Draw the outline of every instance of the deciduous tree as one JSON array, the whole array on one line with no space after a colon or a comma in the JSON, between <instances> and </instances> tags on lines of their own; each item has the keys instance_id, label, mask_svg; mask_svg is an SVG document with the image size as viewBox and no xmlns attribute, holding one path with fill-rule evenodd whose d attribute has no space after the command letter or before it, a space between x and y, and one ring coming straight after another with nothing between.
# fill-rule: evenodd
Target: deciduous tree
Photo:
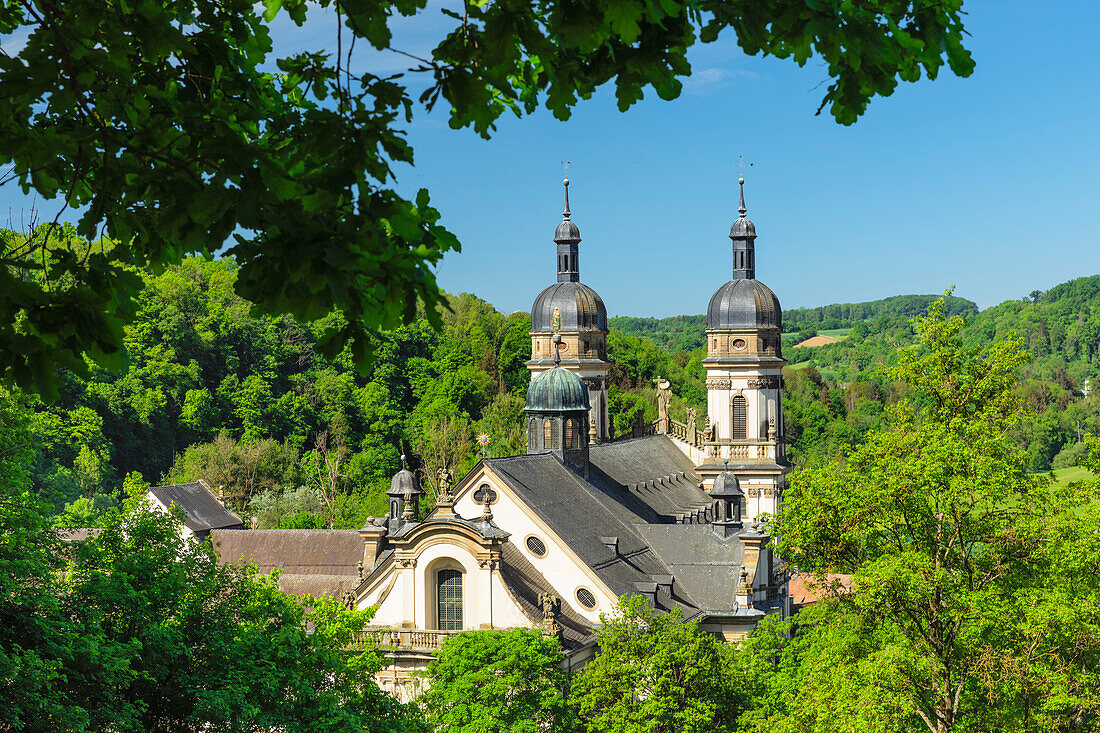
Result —
<instances>
[{"instance_id":1,"label":"deciduous tree","mask_svg":"<svg viewBox=\"0 0 1100 733\"><path fill-rule=\"evenodd\" d=\"M621 599L613 614L602 614L598 633L600 653L575 677L570 694L586 730L592 733L710 733L734 730L742 704L736 670L730 662L733 648L700 630L695 623L683 621L679 612L654 612L640 595Z\"/></svg>"},{"instance_id":2,"label":"deciduous tree","mask_svg":"<svg viewBox=\"0 0 1100 733\"><path fill-rule=\"evenodd\" d=\"M962 344L963 318L947 318L942 300L914 322L920 344L902 351L892 375L910 386L912 398L887 409L888 429L872 433L863 445L827 464L796 474L776 520L782 551L801 569L823 578L830 573L851 574L851 583L834 589L834 597L797 616L799 632L792 643L766 629L756 641L757 658L779 657L779 666L763 675L770 681L764 703L753 714L757 731L834 730L930 731L1061 729L1057 716L1092 720L1096 713L1096 613L1090 608L1098 584L1083 574L1083 566L1099 567L1094 549L1074 558L1061 550L1068 542L1078 549L1096 524L1095 499L1049 487L1043 479L1028 475L1026 456L1005 435L1024 412L1014 388L1017 368L1028 358L1019 340L1003 340L986 349ZM1042 689L1059 691L1057 700L1045 698ZM1071 682L1073 669L1081 671L1080 685Z\"/></svg>"},{"instance_id":3,"label":"deciduous tree","mask_svg":"<svg viewBox=\"0 0 1100 733\"><path fill-rule=\"evenodd\" d=\"M368 361L379 330L414 321L419 302L438 329L441 296L431 267L459 244L443 227L425 189L406 199L393 190L393 165L413 162L413 152L400 129L413 116L415 76L430 78L419 102L449 105L451 127L471 127L488 138L499 115L531 113L542 103L560 119L610 82L623 111L638 101L649 86L664 100L680 95L690 46L733 33L744 52L791 59L801 65L820 57L830 80L822 102L841 123L853 123L873 96L892 94L898 82L936 76L946 62L956 74L968 76L974 64L963 45L962 0L832 2L699 0L521 3L497 0L441 9L452 23L427 58L394 46L393 19L425 12L426 0L268 0L163 0L105 5L98 0L13 0L0 6L0 161L10 165L0 179L78 212L75 232L46 223L21 238L4 237L0 259L0 375L47 395L56 394L56 366L87 373L83 353L114 369L122 364L123 324L133 317L140 280L132 267L159 269L191 253L211 254L226 245L242 267L235 289L267 313L290 313L303 323L339 309L347 318L331 325L317 347L331 357L349 343L358 362ZM275 48L270 23L282 14L295 24L330 24L333 33L316 48ZM363 71L355 50L368 47L409 58L409 74L387 77Z\"/></svg>"},{"instance_id":4,"label":"deciduous tree","mask_svg":"<svg viewBox=\"0 0 1100 733\"><path fill-rule=\"evenodd\" d=\"M535 630L518 628L508 631L481 630L461 633L446 641L435 660L431 662L425 676L429 688L419 701L430 726L439 733L564 733L575 730L576 718L566 700L567 677L562 669L562 650L558 641Z\"/></svg>"}]
</instances>

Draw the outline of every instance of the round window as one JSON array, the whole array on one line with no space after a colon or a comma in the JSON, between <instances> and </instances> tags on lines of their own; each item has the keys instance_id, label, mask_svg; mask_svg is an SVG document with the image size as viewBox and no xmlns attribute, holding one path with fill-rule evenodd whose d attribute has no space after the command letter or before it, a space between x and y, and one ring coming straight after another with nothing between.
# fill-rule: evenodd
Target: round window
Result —
<instances>
[{"instance_id":1,"label":"round window","mask_svg":"<svg viewBox=\"0 0 1100 733\"><path fill-rule=\"evenodd\" d=\"M743 350L746 346L745 340L739 338L734 340L732 344L733 348L739 350Z\"/></svg>"},{"instance_id":2,"label":"round window","mask_svg":"<svg viewBox=\"0 0 1100 733\"><path fill-rule=\"evenodd\" d=\"M547 549L544 542L539 538L533 535L526 538L526 546L531 553L537 557L545 557L547 553Z\"/></svg>"},{"instance_id":3,"label":"round window","mask_svg":"<svg viewBox=\"0 0 1100 733\"><path fill-rule=\"evenodd\" d=\"M576 590L576 597L581 606L589 610L592 610L596 608L597 602L595 595L588 589L583 587L581 587Z\"/></svg>"}]
</instances>

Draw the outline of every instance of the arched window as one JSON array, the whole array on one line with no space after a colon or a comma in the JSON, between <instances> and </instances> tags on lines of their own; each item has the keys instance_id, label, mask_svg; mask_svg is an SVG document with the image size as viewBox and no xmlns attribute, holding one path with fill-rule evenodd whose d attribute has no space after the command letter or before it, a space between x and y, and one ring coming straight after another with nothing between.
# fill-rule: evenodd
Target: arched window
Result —
<instances>
[{"instance_id":1,"label":"arched window","mask_svg":"<svg viewBox=\"0 0 1100 733\"><path fill-rule=\"evenodd\" d=\"M528 448L531 449L537 448L537 440L538 436L537 431L537 420L533 418L529 420L528 441Z\"/></svg>"},{"instance_id":2,"label":"arched window","mask_svg":"<svg viewBox=\"0 0 1100 733\"><path fill-rule=\"evenodd\" d=\"M443 569L437 573L437 611L438 629L445 631L461 631L463 627L463 601L462 572L452 569Z\"/></svg>"},{"instance_id":3,"label":"arched window","mask_svg":"<svg viewBox=\"0 0 1100 733\"><path fill-rule=\"evenodd\" d=\"M561 449L561 424L553 425L552 426L550 438L550 442L548 447L554 450L558 450Z\"/></svg>"},{"instance_id":4,"label":"arched window","mask_svg":"<svg viewBox=\"0 0 1100 733\"><path fill-rule=\"evenodd\" d=\"M747 436L746 432L747 418L747 401L743 395L735 395L732 401L731 410L732 419L731 438L735 440L744 440Z\"/></svg>"},{"instance_id":5,"label":"arched window","mask_svg":"<svg viewBox=\"0 0 1100 733\"><path fill-rule=\"evenodd\" d=\"M577 438L576 420L572 419L568 419L565 423L565 428L564 449L575 449L580 447Z\"/></svg>"},{"instance_id":6,"label":"arched window","mask_svg":"<svg viewBox=\"0 0 1100 733\"><path fill-rule=\"evenodd\" d=\"M543 448L550 448L551 444L552 428L552 421L546 418L543 422Z\"/></svg>"}]
</instances>

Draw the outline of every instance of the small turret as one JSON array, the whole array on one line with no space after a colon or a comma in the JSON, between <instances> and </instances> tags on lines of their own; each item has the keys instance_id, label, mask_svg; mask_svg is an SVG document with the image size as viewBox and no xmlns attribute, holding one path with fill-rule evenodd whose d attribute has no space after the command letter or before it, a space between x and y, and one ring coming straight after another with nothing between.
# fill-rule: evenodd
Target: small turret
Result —
<instances>
[{"instance_id":1,"label":"small turret","mask_svg":"<svg viewBox=\"0 0 1100 733\"><path fill-rule=\"evenodd\" d=\"M389 497L389 507L388 524L392 532L396 530L403 522L418 521L419 517L419 497L423 493L416 475L406 467L406 455L401 455L402 468L392 477L390 489L387 493Z\"/></svg>"},{"instance_id":2,"label":"small turret","mask_svg":"<svg viewBox=\"0 0 1100 733\"><path fill-rule=\"evenodd\" d=\"M741 502L745 495L736 476L728 470L728 460L725 465L725 470L715 478L710 495L714 503L713 519L712 523L716 533L723 537L729 537L734 535L743 528Z\"/></svg>"},{"instance_id":3,"label":"small turret","mask_svg":"<svg viewBox=\"0 0 1100 733\"><path fill-rule=\"evenodd\" d=\"M582 379L571 371L561 367L557 347L560 342L560 335L554 338L555 366L538 374L532 379L527 392L525 411L528 417L528 454L550 451L558 453L563 459L587 471L589 452L589 392Z\"/></svg>"}]
</instances>

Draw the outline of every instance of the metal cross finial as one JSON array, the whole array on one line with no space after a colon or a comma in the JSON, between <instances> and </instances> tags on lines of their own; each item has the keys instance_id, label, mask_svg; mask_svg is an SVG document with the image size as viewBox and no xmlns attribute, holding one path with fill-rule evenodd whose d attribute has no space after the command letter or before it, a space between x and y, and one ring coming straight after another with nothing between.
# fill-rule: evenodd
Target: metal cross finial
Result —
<instances>
[{"instance_id":1,"label":"metal cross finial","mask_svg":"<svg viewBox=\"0 0 1100 733\"><path fill-rule=\"evenodd\" d=\"M555 366L560 365L561 358L560 355L560 348L562 341L560 334L555 333L553 341L554 347L554 356Z\"/></svg>"}]
</instances>

